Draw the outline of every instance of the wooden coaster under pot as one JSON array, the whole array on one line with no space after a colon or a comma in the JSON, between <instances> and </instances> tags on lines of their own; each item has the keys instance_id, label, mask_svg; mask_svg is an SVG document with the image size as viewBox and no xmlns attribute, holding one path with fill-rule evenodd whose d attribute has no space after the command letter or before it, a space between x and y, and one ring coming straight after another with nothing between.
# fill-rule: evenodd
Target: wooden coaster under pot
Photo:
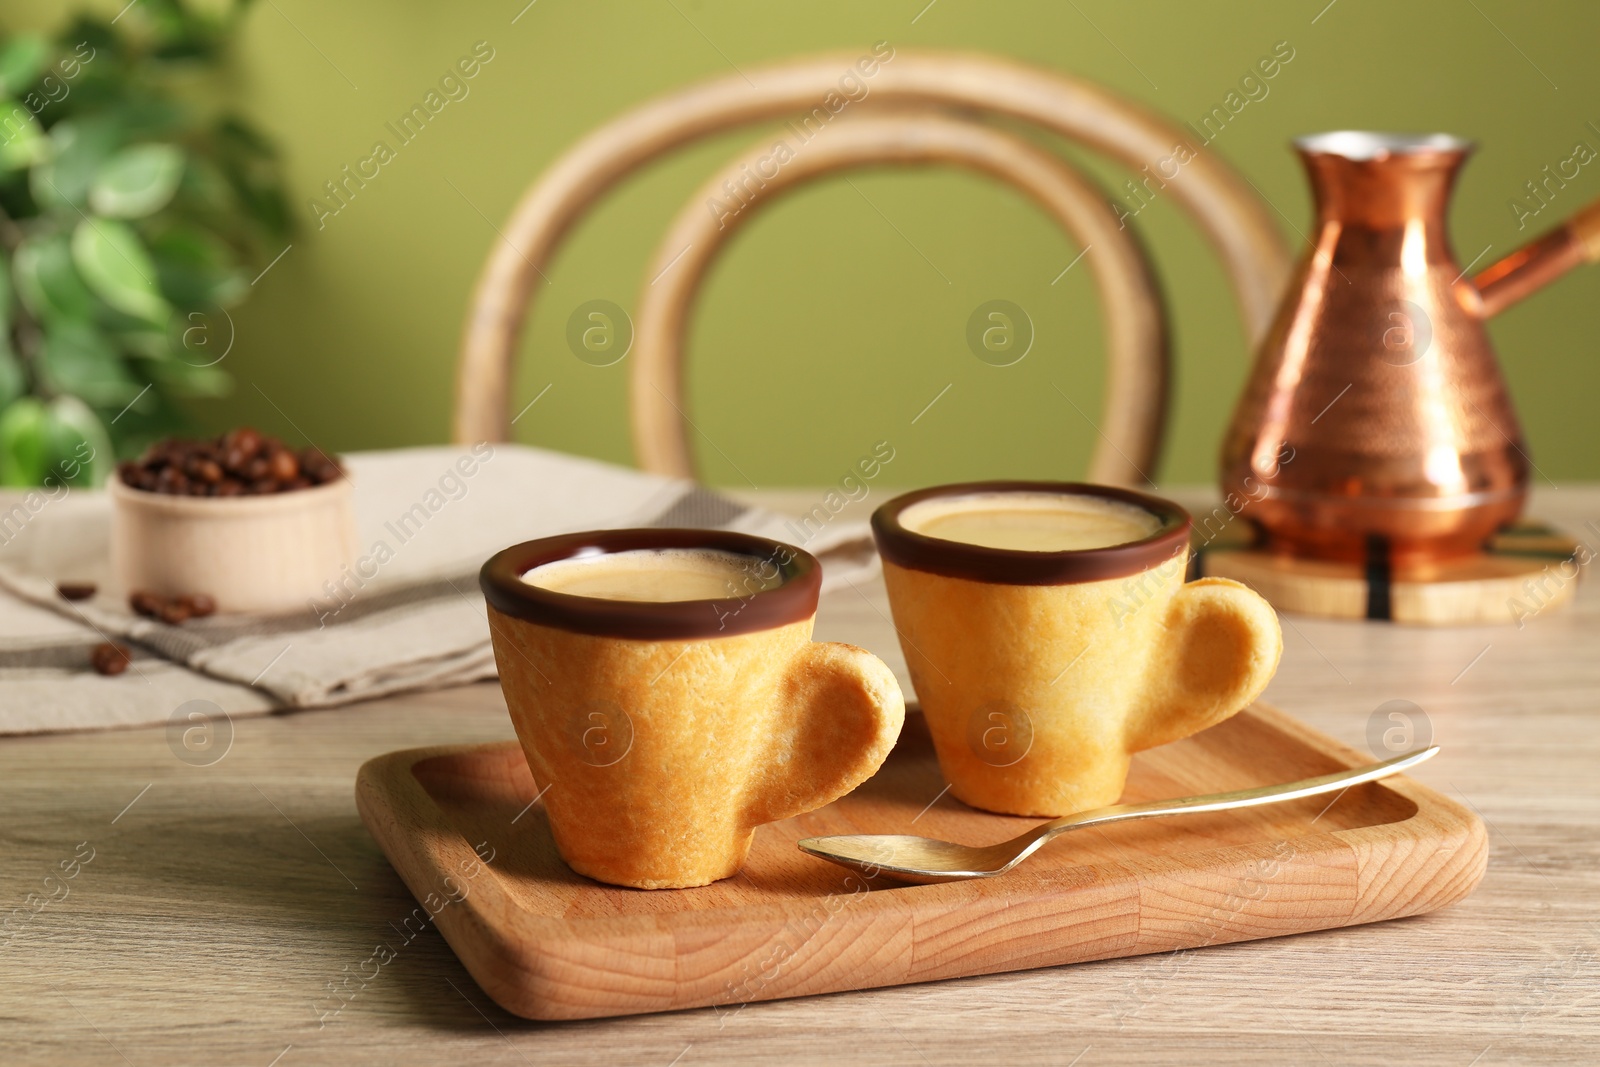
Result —
<instances>
[{"instance_id":1,"label":"wooden coaster under pot","mask_svg":"<svg viewBox=\"0 0 1600 1067\"><path fill-rule=\"evenodd\" d=\"M1206 544L1196 543L1190 576L1227 577L1248 584L1281 611L1324 617L1383 620L1419 625L1520 624L1572 600L1580 573L1595 551L1587 545L1536 521L1521 521L1493 538L1483 553L1443 563L1396 566L1306 560L1270 553L1251 546L1248 526L1235 523Z\"/></svg>"}]
</instances>

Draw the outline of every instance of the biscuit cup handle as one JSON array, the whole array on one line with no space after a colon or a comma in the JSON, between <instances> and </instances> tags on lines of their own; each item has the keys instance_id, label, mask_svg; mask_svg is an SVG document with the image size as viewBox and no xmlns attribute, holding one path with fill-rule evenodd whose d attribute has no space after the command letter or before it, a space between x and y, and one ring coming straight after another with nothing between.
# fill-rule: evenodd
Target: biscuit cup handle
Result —
<instances>
[{"instance_id":1,"label":"biscuit cup handle","mask_svg":"<svg viewBox=\"0 0 1600 1067\"><path fill-rule=\"evenodd\" d=\"M1128 751L1138 751L1187 737L1226 719L1258 697L1275 673L1282 651L1282 634L1275 611L1264 599L1243 584L1223 578L1203 578L1180 587L1169 604L1164 622L1166 634L1150 665L1145 700L1128 723Z\"/></svg>"},{"instance_id":2,"label":"biscuit cup handle","mask_svg":"<svg viewBox=\"0 0 1600 1067\"><path fill-rule=\"evenodd\" d=\"M808 643L792 662L783 693L782 706L774 711L766 758L748 789L748 816L751 826L777 821L819 808L852 790L879 769L897 738L904 720L904 699L894 674L880 659L863 649L843 643Z\"/></svg>"}]
</instances>

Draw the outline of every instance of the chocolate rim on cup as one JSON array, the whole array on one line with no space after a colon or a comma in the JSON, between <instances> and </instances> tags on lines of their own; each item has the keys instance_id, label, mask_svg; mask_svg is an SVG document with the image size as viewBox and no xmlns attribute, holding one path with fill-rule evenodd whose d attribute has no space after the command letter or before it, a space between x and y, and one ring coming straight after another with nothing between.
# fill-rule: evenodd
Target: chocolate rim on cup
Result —
<instances>
[{"instance_id":1,"label":"chocolate rim on cup","mask_svg":"<svg viewBox=\"0 0 1600 1067\"><path fill-rule=\"evenodd\" d=\"M1191 517L1178 504L1132 490L1086 483L1035 481L985 481L931 487L898 496L875 510L870 522L881 558L898 566L973 581L1022 585L1058 585L1130 577L1165 562L1187 546ZM1034 551L988 547L934 537L907 529L899 520L905 509L926 500L1007 493L1025 493L1095 497L1136 505L1160 520L1158 530L1142 539L1105 547L1056 551Z\"/></svg>"},{"instance_id":2,"label":"chocolate rim on cup","mask_svg":"<svg viewBox=\"0 0 1600 1067\"><path fill-rule=\"evenodd\" d=\"M772 540L730 531L660 528L638 528L575 533L528 541L503 550L487 560L480 573L480 585L488 603L501 613L533 623L592 635L643 639L706 638L758 632L802 621L816 614L821 585L821 567L816 558L801 549ZM710 550L750 558L754 564L772 564L782 579L779 585L743 597L674 601L623 601L556 592L527 583L522 577L537 566L592 554L656 549Z\"/></svg>"}]
</instances>

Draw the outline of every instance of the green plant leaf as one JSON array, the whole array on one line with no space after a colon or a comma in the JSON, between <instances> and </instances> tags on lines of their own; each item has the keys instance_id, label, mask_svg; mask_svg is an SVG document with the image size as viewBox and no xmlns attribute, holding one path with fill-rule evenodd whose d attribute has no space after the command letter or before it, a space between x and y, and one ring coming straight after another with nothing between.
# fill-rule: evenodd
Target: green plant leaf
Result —
<instances>
[{"instance_id":1,"label":"green plant leaf","mask_svg":"<svg viewBox=\"0 0 1600 1067\"><path fill-rule=\"evenodd\" d=\"M233 376L219 366L209 365L195 365L179 359L151 365L151 369L157 379L175 395L213 399L229 395L233 388Z\"/></svg>"},{"instance_id":2,"label":"green plant leaf","mask_svg":"<svg viewBox=\"0 0 1600 1067\"><path fill-rule=\"evenodd\" d=\"M150 241L150 249L156 264L161 290L175 306L185 308L209 308L213 306L233 306L249 291L248 278L237 268L232 250L215 236L190 225L170 228Z\"/></svg>"},{"instance_id":3,"label":"green plant leaf","mask_svg":"<svg viewBox=\"0 0 1600 1067\"><path fill-rule=\"evenodd\" d=\"M167 141L177 140L195 125L195 117L191 111L170 100L147 93L137 96L125 93L105 115L105 120L114 125L123 134L123 143Z\"/></svg>"},{"instance_id":4,"label":"green plant leaf","mask_svg":"<svg viewBox=\"0 0 1600 1067\"><path fill-rule=\"evenodd\" d=\"M93 404L111 406L129 403L139 394L141 386L133 377L115 346L93 326L79 322L61 322L48 327L38 360L39 372L47 385L56 392L78 396Z\"/></svg>"},{"instance_id":5,"label":"green plant leaf","mask_svg":"<svg viewBox=\"0 0 1600 1067\"><path fill-rule=\"evenodd\" d=\"M153 58L172 63L212 62L219 57L226 33L231 27L231 20L227 17L232 4L185 4L169 0L147 0L141 8L143 20L151 28L154 41Z\"/></svg>"},{"instance_id":6,"label":"green plant leaf","mask_svg":"<svg viewBox=\"0 0 1600 1067\"><path fill-rule=\"evenodd\" d=\"M0 346L4 346L9 339L13 318L13 288L9 269L5 257L0 254ZM5 402L0 400L0 408L5 407Z\"/></svg>"},{"instance_id":7,"label":"green plant leaf","mask_svg":"<svg viewBox=\"0 0 1600 1067\"><path fill-rule=\"evenodd\" d=\"M225 115L213 129L214 156L218 167L232 188L233 194L246 215L267 237L280 241L287 238L292 229L289 207L281 183L281 176L275 147L252 126L240 118Z\"/></svg>"},{"instance_id":8,"label":"green plant leaf","mask_svg":"<svg viewBox=\"0 0 1600 1067\"><path fill-rule=\"evenodd\" d=\"M226 177L212 160L196 157L185 170L177 197L192 217L206 219L211 227L219 232L237 231L248 220L240 215L238 203L233 189Z\"/></svg>"},{"instance_id":9,"label":"green plant leaf","mask_svg":"<svg viewBox=\"0 0 1600 1067\"><path fill-rule=\"evenodd\" d=\"M29 33L15 36L0 47L0 94L16 95L39 78L49 63L51 52L49 43L42 34Z\"/></svg>"},{"instance_id":10,"label":"green plant leaf","mask_svg":"<svg viewBox=\"0 0 1600 1067\"><path fill-rule=\"evenodd\" d=\"M0 485L11 487L37 486L48 468L46 454L46 408L43 402L34 397L24 397L14 401L0 412Z\"/></svg>"},{"instance_id":11,"label":"green plant leaf","mask_svg":"<svg viewBox=\"0 0 1600 1067\"><path fill-rule=\"evenodd\" d=\"M278 154L276 146L245 119L237 115L229 114L220 117L214 128L220 154L231 157L253 157L261 159L275 159Z\"/></svg>"},{"instance_id":12,"label":"green plant leaf","mask_svg":"<svg viewBox=\"0 0 1600 1067\"><path fill-rule=\"evenodd\" d=\"M115 463L114 450L106 428L97 416L82 400L72 396L60 396L51 401L47 409L44 433L44 451L47 468L46 473L74 486L97 486L103 484Z\"/></svg>"},{"instance_id":13,"label":"green plant leaf","mask_svg":"<svg viewBox=\"0 0 1600 1067\"><path fill-rule=\"evenodd\" d=\"M153 360L167 360L172 358L175 346L171 330L157 330L146 324L139 328L117 331L115 336L117 342L129 357Z\"/></svg>"},{"instance_id":14,"label":"green plant leaf","mask_svg":"<svg viewBox=\"0 0 1600 1067\"><path fill-rule=\"evenodd\" d=\"M20 363L5 337L0 337L0 409L3 409L27 392L26 376Z\"/></svg>"},{"instance_id":15,"label":"green plant leaf","mask_svg":"<svg viewBox=\"0 0 1600 1067\"><path fill-rule=\"evenodd\" d=\"M77 218L88 205L88 193L99 170L121 145L128 134L107 116L59 121L49 131L51 159L33 168L30 174L30 191L41 210Z\"/></svg>"},{"instance_id":16,"label":"green plant leaf","mask_svg":"<svg viewBox=\"0 0 1600 1067\"><path fill-rule=\"evenodd\" d=\"M131 226L117 220L85 218L75 227L71 243L72 260L83 280L90 290L112 308L153 323L165 323L172 310L159 292L156 268L148 252Z\"/></svg>"},{"instance_id":17,"label":"green plant leaf","mask_svg":"<svg viewBox=\"0 0 1600 1067\"><path fill-rule=\"evenodd\" d=\"M123 149L102 165L89 192L89 205L100 215L121 218L137 218L153 214L170 202L182 177L185 156L180 148L165 144L140 144Z\"/></svg>"},{"instance_id":18,"label":"green plant leaf","mask_svg":"<svg viewBox=\"0 0 1600 1067\"><path fill-rule=\"evenodd\" d=\"M51 144L36 116L29 109L0 93L0 172L11 171L31 166L48 158L52 151Z\"/></svg>"},{"instance_id":19,"label":"green plant leaf","mask_svg":"<svg viewBox=\"0 0 1600 1067\"><path fill-rule=\"evenodd\" d=\"M86 321L93 315L95 300L76 271L67 237L58 233L25 239L14 254L13 269L17 292L22 302L35 317L47 323L62 320Z\"/></svg>"}]
</instances>

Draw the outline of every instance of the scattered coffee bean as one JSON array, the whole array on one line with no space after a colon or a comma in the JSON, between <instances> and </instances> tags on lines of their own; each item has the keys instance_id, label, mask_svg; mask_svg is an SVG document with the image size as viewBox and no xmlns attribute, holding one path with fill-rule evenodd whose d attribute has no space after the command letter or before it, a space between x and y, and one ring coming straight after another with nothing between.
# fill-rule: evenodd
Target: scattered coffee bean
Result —
<instances>
[{"instance_id":1,"label":"scattered coffee bean","mask_svg":"<svg viewBox=\"0 0 1600 1067\"><path fill-rule=\"evenodd\" d=\"M214 598L205 593L186 594L170 596L150 591L136 591L129 596L130 608L139 615L157 619L170 625L180 625L192 618L208 616L217 611Z\"/></svg>"},{"instance_id":2,"label":"scattered coffee bean","mask_svg":"<svg viewBox=\"0 0 1600 1067\"><path fill-rule=\"evenodd\" d=\"M136 614L146 617L158 617L166 599L160 594L148 591L134 591L129 598L129 606Z\"/></svg>"},{"instance_id":3,"label":"scattered coffee bean","mask_svg":"<svg viewBox=\"0 0 1600 1067\"><path fill-rule=\"evenodd\" d=\"M109 676L119 675L125 671L130 663L130 654L127 648L111 642L106 642L95 645L90 653L90 661L93 668L99 674Z\"/></svg>"},{"instance_id":4,"label":"scattered coffee bean","mask_svg":"<svg viewBox=\"0 0 1600 1067\"><path fill-rule=\"evenodd\" d=\"M312 445L295 452L278 439L267 436L250 427L240 427L213 439L168 439L155 443L137 460L120 463L117 474L123 483L137 489L173 495L225 497L279 493L317 486L337 480L345 473L338 462Z\"/></svg>"},{"instance_id":5,"label":"scattered coffee bean","mask_svg":"<svg viewBox=\"0 0 1600 1067\"><path fill-rule=\"evenodd\" d=\"M57 584L57 591L59 596L68 601L78 601L87 599L93 596L97 589L95 583L81 582L63 582Z\"/></svg>"},{"instance_id":6,"label":"scattered coffee bean","mask_svg":"<svg viewBox=\"0 0 1600 1067\"><path fill-rule=\"evenodd\" d=\"M187 594L177 598L179 603L185 606L191 617L203 617L211 615L217 610L214 599L206 594Z\"/></svg>"},{"instance_id":7,"label":"scattered coffee bean","mask_svg":"<svg viewBox=\"0 0 1600 1067\"><path fill-rule=\"evenodd\" d=\"M191 617L191 613L187 605L180 599L173 599L165 602L161 607L158 613L160 620L169 625L180 625Z\"/></svg>"}]
</instances>

